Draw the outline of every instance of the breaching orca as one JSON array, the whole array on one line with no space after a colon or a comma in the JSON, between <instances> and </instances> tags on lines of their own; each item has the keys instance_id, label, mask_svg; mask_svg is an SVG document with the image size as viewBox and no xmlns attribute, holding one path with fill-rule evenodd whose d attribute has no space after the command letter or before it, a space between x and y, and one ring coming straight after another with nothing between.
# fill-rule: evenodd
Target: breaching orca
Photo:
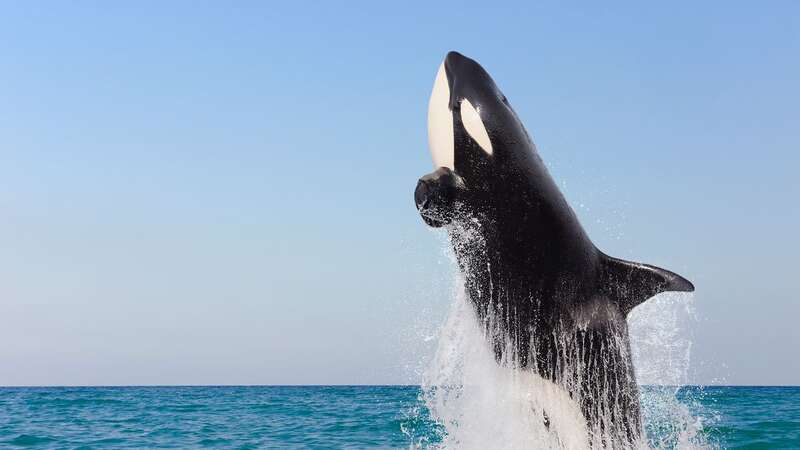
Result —
<instances>
[{"instance_id":1,"label":"breaching orca","mask_svg":"<svg viewBox=\"0 0 800 450\"><path fill-rule=\"evenodd\" d=\"M654 266L621 260L604 254L592 243L547 170L523 124L490 76L476 61L451 51L438 70L430 99L428 117L429 144L436 170L419 180L413 197L424 222L433 227L446 227L463 277L466 291L499 363L531 372L562 387L580 407L595 442L611 447L627 447L641 440L642 429L638 390L632 366L626 316L634 307L662 291L694 291L692 283L677 274Z\"/></svg>"}]
</instances>

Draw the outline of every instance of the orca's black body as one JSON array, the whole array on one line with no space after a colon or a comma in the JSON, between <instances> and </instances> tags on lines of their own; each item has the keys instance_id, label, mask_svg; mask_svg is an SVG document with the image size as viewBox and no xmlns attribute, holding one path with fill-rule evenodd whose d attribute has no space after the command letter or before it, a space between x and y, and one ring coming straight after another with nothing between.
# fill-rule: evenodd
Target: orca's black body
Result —
<instances>
[{"instance_id":1,"label":"orca's black body","mask_svg":"<svg viewBox=\"0 0 800 450\"><path fill-rule=\"evenodd\" d=\"M468 294L491 342L499 362L531 371L562 386L580 406L592 432L601 434L603 442L634 443L640 439L642 431L637 386L631 361L626 316L634 306L663 291L693 291L691 282L667 270L608 257L594 246L548 172L520 120L486 71L477 62L452 51L445 59L432 95L429 116L429 134L437 170L419 180L415 193L417 207L428 226L447 226ZM446 98L446 107L434 103Z\"/></svg>"}]
</instances>

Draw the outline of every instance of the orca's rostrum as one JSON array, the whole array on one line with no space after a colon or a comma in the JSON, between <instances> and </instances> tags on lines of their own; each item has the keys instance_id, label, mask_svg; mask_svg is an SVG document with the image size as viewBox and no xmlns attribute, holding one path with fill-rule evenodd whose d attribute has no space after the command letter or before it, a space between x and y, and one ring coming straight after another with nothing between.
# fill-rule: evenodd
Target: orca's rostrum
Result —
<instances>
[{"instance_id":1,"label":"orca's rostrum","mask_svg":"<svg viewBox=\"0 0 800 450\"><path fill-rule=\"evenodd\" d=\"M500 364L527 371L559 385L579 405L593 438L589 440L613 447L634 445L642 436L639 396L631 359L626 316L635 306L663 291L693 291L693 284L675 273L649 265L620 260L604 254L591 241L545 167L531 139L510 104L489 75L476 61L451 51L440 66L429 102L428 122L429 144L436 170L420 179L414 195L418 210L427 225L447 228L465 284L465 289ZM544 423L550 422L545 410Z\"/></svg>"}]
</instances>

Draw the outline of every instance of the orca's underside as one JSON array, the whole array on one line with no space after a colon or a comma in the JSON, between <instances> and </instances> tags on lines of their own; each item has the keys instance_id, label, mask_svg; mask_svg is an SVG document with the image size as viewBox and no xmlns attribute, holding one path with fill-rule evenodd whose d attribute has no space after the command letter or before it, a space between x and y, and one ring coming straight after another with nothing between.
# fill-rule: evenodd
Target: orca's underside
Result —
<instances>
[{"instance_id":1,"label":"orca's underside","mask_svg":"<svg viewBox=\"0 0 800 450\"><path fill-rule=\"evenodd\" d=\"M420 178L415 191L415 202L424 221L432 227L447 227L466 289L500 363L531 371L562 386L578 402L591 430L605 442L636 443L642 434L637 386L631 361L626 316L637 305L663 291L693 291L693 285L683 277L661 268L609 257L594 246L548 172L521 121L487 72L476 61L451 51L439 69L429 103L428 130L435 171Z\"/></svg>"}]
</instances>

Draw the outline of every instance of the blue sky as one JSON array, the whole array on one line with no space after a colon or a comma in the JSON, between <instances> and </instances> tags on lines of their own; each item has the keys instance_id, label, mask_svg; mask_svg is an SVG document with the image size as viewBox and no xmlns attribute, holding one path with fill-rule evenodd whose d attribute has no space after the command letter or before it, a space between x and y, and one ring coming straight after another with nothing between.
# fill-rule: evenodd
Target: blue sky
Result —
<instances>
[{"instance_id":1,"label":"blue sky","mask_svg":"<svg viewBox=\"0 0 800 450\"><path fill-rule=\"evenodd\" d=\"M436 70L446 51L456 49L480 61L494 77L531 132L542 155L596 244L609 254L668 267L695 281L698 316L693 348L696 382L722 380L731 384L800 384L797 276L800 145L800 7L794 2L770 2L768 8L745 2L591 5L426 2L302 4L163 2L42 2L0 6L0 345L0 384L411 383L427 348L425 339L450 303L452 272L441 235L426 229L414 210L412 194L417 178L431 170L425 128L428 97Z\"/></svg>"}]
</instances>

